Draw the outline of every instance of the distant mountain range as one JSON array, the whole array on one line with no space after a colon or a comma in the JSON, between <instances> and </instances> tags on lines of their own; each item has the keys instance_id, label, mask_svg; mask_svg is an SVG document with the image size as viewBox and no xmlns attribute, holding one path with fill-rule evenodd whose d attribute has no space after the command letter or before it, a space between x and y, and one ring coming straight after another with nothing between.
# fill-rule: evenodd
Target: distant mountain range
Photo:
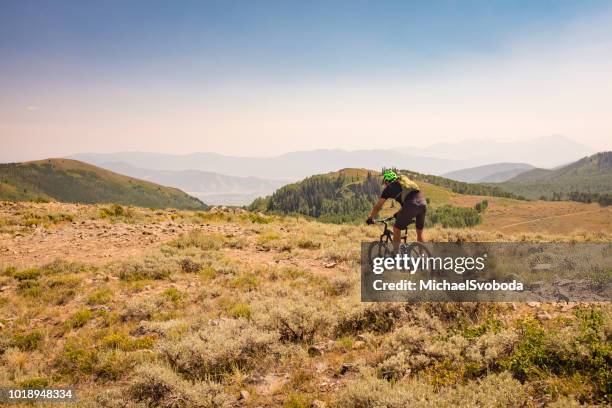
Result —
<instances>
[{"instance_id":1,"label":"distant mountain range","mask_svg":"<svg viewBox=\"0 0 612 408\"><path fill-rule=\"evenodd\" d=\"M435 157L439 159L462 160L468 165L463 167L473 167L487 164L505 162L516 162L529 163L537 167L546 168L551 168L573 162L582 157L594 154L596 151L590 147L563 136L556 135L512 142L500 142L490 139L470 139L452 143L437 143L425 148L402 148L398 150L415 155Z\"/></svg>"},{"instance_id":2,"label":"distant mountain range","mask_svg":"<svg viewBox=\"0 0 612 408\"><path fill-rule=\"evenodd\" d=\"M208 204L239 205L244 205L248 204L258 197L268 195L287 182L279 180L270 180L253 177L240 177L223 175L218 173L196 170L182 170L178 171L143 169L122 162L100 163L100 167L130 176L168 186L176 187L201 200Z\"/></svg>"},{"instance_id":3,"label":"distant mountain range","mask_svg":"<svg viewBox=\"0 0 612 408\"><path fill-rule=\"evenodd\" d=\"M581 157L594 153L593 149L561 136L554 136L519 142L502 143L491 140L470 140L454 143L442 143L433 145L427 148L407 148L360 150L350 151L339 149L328 149L285 153L281 155L269 157L244 157L226 156L214 153L196 153L181 155L142 152L98 153L84 153L71 156L71 158L103 166L109 163L123 163L137 168L170 171L197 170L238 177L255 177L270 180L296 181L314 174L326 173L342 168L360 168L379 169L383 167L405 168L422 173L438 175L461 169L501 162L514 162L519 159L523 162L530 163L538 167L553 167L574 161Z\"/></svg>"},{"instance_id":4,"label":"distant mountain range","mask_svg":"<svg viewBox=\"0 0 612 408\"><path fill-rule=\"evenodd\" d=\"M171 171L198 170L233 176L295 181L316 174L331 172L340 168L359 167L374 169L391 166L415 169L422 172L436 174L464 167L464 163L460 160L439 159L412 155L393 150L365 150L349 151L338 149L329 149L287 153L272 157L242 157L226 156L214 153L196 153L184 155L176 155L140 152L127 152L103 154L88 153L69 156L71 158L99 165L116 162L122 162L138 168Z\"/></svg>"},{"instance_id":5,"label":"distant mountain range","mask_svg":"<svg viewBox=\"0 0 612 408\"><path fill-rule=\"evenodd\" d=\"M560 135L504 144L493 140L467 140L455 143L439 143L426 148L408 148L361 150L351 151L339 149L329 149L293 152L270 157L243 157L229 156L213 153L196 153L181 155L142 152L88 153L75 154L69 157L128 175L179 188L209 203L231 205L246 205L256 197L268 195L284 184L297 181L315 174L324 174L343 168L366 168L379 171L382 167L396 167L424 174L441 175L455 180L471 182L502 182L536 166L550 168L572 162L594 151L590 148ZM518 158L522 163L515 163Z\"/></svg>"},{"instance_id":6,"label":"distant mountain range","mask_svg":"<svg viewBox=\"0 0 612 408\"><path fill-rule=\"evenodd\" d=\"M520 174L535 168L534 166L524 163L496 163L488 165L469 168L455 171L443 174L442 176L451 179L461 181L474 183L487 182L500 182L508 180Z\"/></svg>"},{"instance_id":7,"label":"distant mountain range","mask_svg":"<svg viewBox=\"0 0 612 408\"><path fill-rule=\"evenodd\" d=\"M0 164L0 200L20 201L35 200L51 200L63 202L85 203L89 204L100 203L113 203L155 208L199 209L208 208L203 202L175 188L165 187L160 185L115 173L80 161L65 159L48 159L44 160L21 163Z\"/></svg>"},{"instance_id":8,"label":"distant mountain range","mask_svg":"<svg viewBox=\"0 0 612 408\"><path fill-rule=\"evenodd\" d=\"M541 197L552 198L554 193L564 193L577 192L598 194L605 193L612 193L612 151L598 153L581 159L573 163L551 170L538 168L522 173L507 181L496 184L507 191L530 198L536 199Z\"/></svg>"}]
</instances>

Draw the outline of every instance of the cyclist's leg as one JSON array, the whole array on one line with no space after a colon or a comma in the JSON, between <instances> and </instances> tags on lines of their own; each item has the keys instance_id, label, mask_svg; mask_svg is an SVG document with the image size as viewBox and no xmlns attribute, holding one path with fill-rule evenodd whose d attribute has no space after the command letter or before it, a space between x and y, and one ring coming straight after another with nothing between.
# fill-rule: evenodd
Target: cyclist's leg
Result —
<instances>
[{"instance_id":1,"label":"cyclist's leg","mask_svg":"<svg viewBox=\"0 0 612 408\"><path fill-rule=\"evenodd\" d=\"M394 241L394 247L397 253L401 242L401 231L407 228L407 226L411 223L414 216L410 211L403 207L400 211L395 214L395 223L393 229L394 237L393 235Z\"/></svg>"},{"instance_id":2,"label":"cyclist's leg","mask_svg":"<svg viewBox=\"0 0 612 408\"><path fill-rule=\"evenodd\" d=\"M424 237L423 233L425 221L425 216L427 208L427 206L425 205L417 205L417 213L415 219L415 224L417 237L417 241L420 242L424 242Z\"/></svg>"},{"instance_id":3,"label":"cyclist's leg","mask_svg":"<svg viewBox=\"0 0 612 408\"><path fill-rule=\"evenodd\" d=\"M393 228L393 245L395 253L398 253L401 240L401 229L394 225Z\"/></svg>"}]
</instances>

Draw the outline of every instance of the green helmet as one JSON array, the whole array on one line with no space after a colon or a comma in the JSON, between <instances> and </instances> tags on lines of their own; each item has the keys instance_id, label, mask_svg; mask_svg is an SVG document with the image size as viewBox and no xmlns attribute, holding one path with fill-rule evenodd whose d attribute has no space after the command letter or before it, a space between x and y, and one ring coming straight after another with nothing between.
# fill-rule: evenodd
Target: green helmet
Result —
<instances>
[{"instance_id":1,"label":"green helmet","mask_svg":"<svg viewBox=\"0 0 612 408\"><path fill-rule=\"evenodd\" d=\"M388 169L383 171L383 181L388 182L392 182L398 179L398 175L392 170Z\"/></svg>"}]
</instances>

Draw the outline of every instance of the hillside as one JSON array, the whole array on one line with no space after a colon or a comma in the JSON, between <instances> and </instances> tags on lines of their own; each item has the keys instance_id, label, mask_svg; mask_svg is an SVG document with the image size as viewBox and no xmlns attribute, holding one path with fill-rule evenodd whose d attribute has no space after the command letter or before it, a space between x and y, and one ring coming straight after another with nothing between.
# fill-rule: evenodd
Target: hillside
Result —
<instances>
[{"instance_id":1,"label":"hillside","mask_svg":"<svg viewBox=\"0 0 612 408\"><path fill-rule=\"evenodd\" d=\"M286 181L260 178L256 177L244 177L230 176L213 172L197 170L184 170L176 171L139 168L123 162L100 163L100 167L122 174L163 185L177 188L212 205L230 205L237 206L250 204L257 197L271 194L277 188L288 183Z\"/></svg>"},{"instance_id":2,"label":"hillside","mask_svg":"<svg viewBox=\"0 0 612 408\"><path fill-rule=\"evenodd\" d=\"M496 185L510 192L534 199L542 197L549 198L567 199L572 192L596 194L612 193L612 150L595 154L559 168L550 170L542 169L535 169L521 174L505 182Z\"/></svg>"},{"instance_id":3,"label":"hillside","mask_svg":"<svg viewBox=\"0 0 612 408\"><path fill-rule=\"evenodd\" d=\"M282 214L300 214L319 219L325 222L350 222L364 217L381 193L381 183L375 172L362 169L345 169L340 171L321 175L314 175L299 182L290 184L280 188L268 197L255 200L249 207L249 209Z\"/></svg>"},{"instance_id":4,"label":"hillside","mask_svg":"<svg viewBox=\"0 0 612 408\"><path fill-rule=\"evenodd\" d=\"M280 214L300 214L319 219L324 222L360 222L364 220L383 190L379 172L363 169L344 169L339 171L320 175L311 176L299 182L284 186L268 197L257 199L250 205L248 209ZM436 176L432 176L406 171L402 171L417 182L428 201L431 210L450 204L452 198L459 194L485 195L508 197L513 196L495 187L459 182ZM474 225L480 222L480 217L474 211L460 216L476 220L469 224ZM388 200L384 214L391 213L398 208L394 200ZM434 211L429 211L428 216L434 224L437 218ZM454 226L461 226L464 222L460 222ZM457 211L465 213L464 209Z\"/></svg>"},{"instance_id":5,"label":"hillside","mask_svg":"<svg viewBox=\"0 0 612 408\"><path fill-rule=\"evenodd\" d=\"M46 200L80 203L112 203L157 208L206 209L206 205L199 200L175 188L171 188L145 181L122 175L75 160L61 159L49 159L31 162L0 164L0 199L13 201Z\"/></svg>"},{"instance_id":6,"label":"hillside","mask_svg":"<svg viewBox=\"0 0 612 408\"><path fill-rule=\"evenodd\" d=\"M489 165L467 168L443 174L443 177L459 181L475 183L484 182L501 182L512 178L528 170L534 169L534 166L524 163L495 163Z\"/></svg>"}]
</instances>

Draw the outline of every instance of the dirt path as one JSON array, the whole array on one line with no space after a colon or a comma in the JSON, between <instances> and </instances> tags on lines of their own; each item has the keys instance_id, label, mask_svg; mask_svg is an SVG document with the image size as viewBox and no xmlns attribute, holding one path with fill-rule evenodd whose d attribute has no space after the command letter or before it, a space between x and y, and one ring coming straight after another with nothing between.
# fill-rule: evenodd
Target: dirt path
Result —
<instances>
[{"instance_id":1,"label":"dirt path","mask_svg":"<svg viewBox=\"0 0 612 408\"><path fill-rule=\"evenodd\" d=\"M94 265L102 265L112 261L138 256L157 248L164 243L177 237L183 233L196 229L211 233L220 233L224 235L242 235L246 232L238 226L230 224L208 225L186 224L163 222L143 224L110 223L103 220L90 220L77 223L70 223L50 228L37 228L32 233L22 234L0 234L0 269L10 266L21 268L44 265L58 259L69 261L84 262ZM314 273L324 275L333 274L344 266L319 259L308 259L292 257L278 259L279 251L260 251L253 245L244 250L226 249L228 255L237 259L243 259L254 265L275 265L281 267L290 267L305 268Z\"/></svg>"},{"instance_id":2,"label":"dirt path","mask_svg":"<svg viewBox=\"0 0 612 408\"><path fill-rule=\"evenodd\" d=\"M578 212L566 214L562 214L551 216L543 217L517 223L510 224L499 227L500 229L513 227L521 225L529 224L535 222L551 219L581 215L592 213L601 212L604 210L600 209L598 210L594 210Z\"/></svg>"},{"instance_id":3,"label":"dirt path","mask_svg":"<svg viewBox=\"0 0 612 408\"><path fill-rule=\"evenodd\" d=\"M0 267L14 266L20 268L44 264L59 259L70 261L78 261L98 265L119 259L123 259L140 254L178 236L183 233L193 229L202 229L212 232L225 232L231 225L226 226L183 224L168 222L141 224L109 223L100 219L62 225L52 228L38 228L31 233L23 234L1 234L0 239Z\"/></svg>"}]
</instances>

